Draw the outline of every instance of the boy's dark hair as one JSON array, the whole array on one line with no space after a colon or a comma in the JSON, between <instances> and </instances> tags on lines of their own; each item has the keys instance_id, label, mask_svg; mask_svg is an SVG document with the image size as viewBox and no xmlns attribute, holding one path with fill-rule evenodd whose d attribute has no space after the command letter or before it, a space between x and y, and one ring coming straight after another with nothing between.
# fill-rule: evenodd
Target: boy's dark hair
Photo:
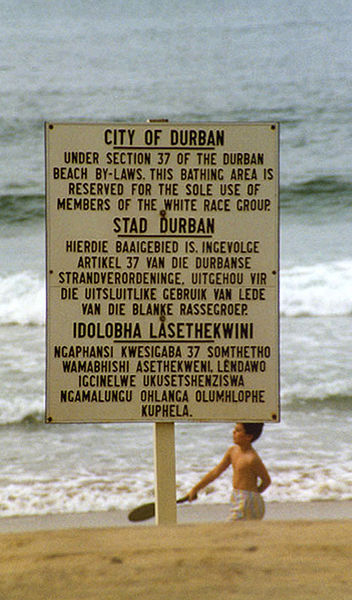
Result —
<instances>
[{"instance_id":1,"label":"boy's dark hair","mask_svg":"<svg viewBox=\"0 0 352 600\"><path fill-rule=\"evenodd\" d=\"M257 440L260 436L262 432L264 424L262 423L243 423L243 426L247 434L252 435L252 441L253 441Z\"/></svg>"}]
</instances>

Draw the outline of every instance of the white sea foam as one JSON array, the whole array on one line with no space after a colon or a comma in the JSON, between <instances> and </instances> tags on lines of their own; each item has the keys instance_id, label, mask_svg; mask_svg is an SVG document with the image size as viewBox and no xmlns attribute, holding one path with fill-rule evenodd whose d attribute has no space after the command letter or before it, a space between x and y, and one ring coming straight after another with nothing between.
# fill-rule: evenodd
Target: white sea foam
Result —
<instances>
[{"instance_id":1,"label":"white sea foam","mask_svg":"<svg viewBox=\"0 0 352 600\"><path fill-rule=\"evenodd\" d=\"M16 324L26 326L43 325L45 318L45 290L43 281L35 274L30 272L21 272L2 277L0 277L0 325L11 325Z\"/></svg>"},{"instance_id":2,"label":"white sea foam","mask_svg":"<svg viewBox=\"0 0 352 600\"><path fill-rule=\"evenodd\" d=\"M142 476L138 486L130 487L126 485L121 488L118 482L111 480L103 480L96 477L86 479L70 477L63 479L52 480L48 479L42 481L37 477L35 481L19 481L7 485L4 481L0 493L0 512L2 516L32 515L39 514L87 512L92 511L107 511L115 509L127 510L139 504L153 500L153 470L146 479ZM128 474L124 480L128 480ZM145 491L149 488L149 493Z\"/></svg>"},{"instance_id":3,"label":"white sea foam","mask_svg":"<svg viewBox=\"0 0 352 600\"><path fill-rule=\"evenodd\" d=\"M352 260L347 260L316 264L308 266L295 266L281 271L280 283L281 287L280 298L281 315L289 317L306 316L339 316L352 314L352 298L351 294L352 284Z\"/></svg>"},{"instance_id":4,"label":"white sea foam","mask_svg":"<svg viewBox=\"0 0 352 600\"><path fill-rule=\"evenodd\" d=\"M27 515L76 512L105 511L117 509L128 510L145 502L153 501L154 495L154 477L152 463L140 466L138 473L130 473L127 466L116 470L115 474L105 476L96 472L85 476L65 471L64 467L54 472L49 467L45 474L38 474L30 480L26 477L2 477L0 489L0 512L2 516ZM291 455L291 459L281 459L277 447L269 458L266 450L260 452L270 472L272 484L265 493L265 502L284 502L289 501L304 502L322 500L352 500L351 488L352 466L346 463L343 469L339 468L334 459L330 460L315 462L307 457L302 448L296 453L296 461ZM177 496L181 497L213 466L220 457L211 457L210 453L201 459L199 469L192 471L184 458L177 463ZM198 494L198 503L207 504L228 503L231 492L231 469Z\"/></svg>"}]
</instances>

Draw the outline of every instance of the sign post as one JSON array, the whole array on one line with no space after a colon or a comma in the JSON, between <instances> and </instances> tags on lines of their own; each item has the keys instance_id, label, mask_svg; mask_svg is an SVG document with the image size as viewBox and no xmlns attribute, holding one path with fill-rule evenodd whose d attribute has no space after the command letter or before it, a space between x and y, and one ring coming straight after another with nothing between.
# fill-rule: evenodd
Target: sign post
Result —
<instances>
[{"instance_id":1,"label":"sign post","mask_svg":"<svg viewBox=\"0 0 352 600\"><path fill-rule=\"evenodd\" d=\"M145 123L46 123L47 319L46 419L47 423L154 422L156 439L161 439L161 425L181 422L279 421L278 218L279 165L278 160L279 127L276 123L219 123L179 124L153 122ZM157 473L162 452L156 451ZM167 500L159 500L160 511Z\"/></svg>"},{"instance_id":2,"label":"sign post","mask_svg":"<svg viewBox=\"0 0 352 600\"><path fill-rule=\"evenodd\" d=\"M156 422L154 425L154 453L155 475L156 522L158 524L172 524L176 523L177 517L176 512L176 480L175 457L175 442L174 423L168 423Z\"/></svg>"}]
</instances>

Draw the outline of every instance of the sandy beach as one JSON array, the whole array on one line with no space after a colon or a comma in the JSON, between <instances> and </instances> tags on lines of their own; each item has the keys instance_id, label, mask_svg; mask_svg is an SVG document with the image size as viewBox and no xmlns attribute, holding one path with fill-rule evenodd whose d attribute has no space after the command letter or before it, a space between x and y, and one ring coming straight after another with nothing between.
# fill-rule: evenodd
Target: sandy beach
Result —
<instances>
[{"instance_id":1,"label":"sandy beach","mask_svg":"<svg viewBox=\"0 0 352 600\"><path fill-rule=\"evenodd\" d=\"M322 600L333 598L352 598L351 588L352 522L346 516L351 513L351 503L318 502L305 505L269 506L263 522L225 523L227 509L224 505L212 506L185 507L178 511L178 525L156 527L152 521L136 525L129 524L126 513L93 513L82 515L52 515L0 520L0 600L97 600L134 600L140 596L148 600L231 599L311 600L316 597Z\"/></svg>"}]
</instances>

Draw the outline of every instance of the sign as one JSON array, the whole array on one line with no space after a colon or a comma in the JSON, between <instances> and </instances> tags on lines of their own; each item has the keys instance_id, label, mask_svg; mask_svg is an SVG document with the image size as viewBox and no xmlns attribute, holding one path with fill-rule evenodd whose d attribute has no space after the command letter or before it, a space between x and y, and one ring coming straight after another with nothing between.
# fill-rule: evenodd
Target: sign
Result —
<instances>
[{"instance_id":1,"label":"sign","mask_svg":"<svg viewBox=\"0 0 352 600\"><path fill-rule=\"evenodd\" d=\"M278 314L278 125L274 123L243 124L225 123L178 124L166 123L127 124L47 123L46 128L47 267L47 367L46 422L199 421L279 421Z\"/></svg>"}]
</instances>

